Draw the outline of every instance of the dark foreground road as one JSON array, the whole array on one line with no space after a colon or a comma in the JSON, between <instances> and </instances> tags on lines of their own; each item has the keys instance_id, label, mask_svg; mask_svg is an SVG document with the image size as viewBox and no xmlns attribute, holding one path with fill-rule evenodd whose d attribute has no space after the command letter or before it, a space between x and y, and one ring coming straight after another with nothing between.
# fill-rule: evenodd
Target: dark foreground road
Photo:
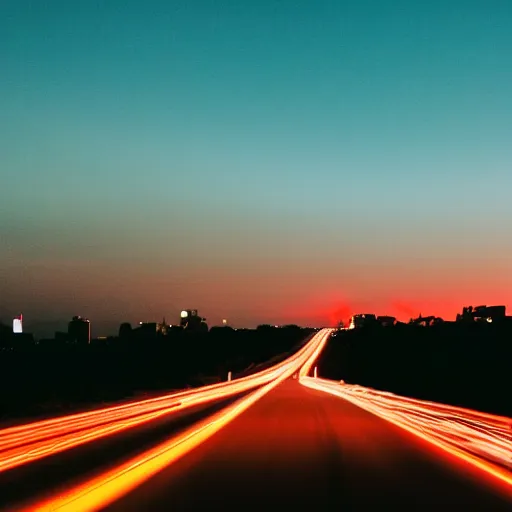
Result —
<instances>
[{"instance_id":1,"label":"dark foreground road","mask_svg":"<svg viewBox=\"0 0 512 512\"><path fill-rule=\"evenodd\" d=\"M189 427L227 406L247 393L242 393L237 396L221 400L211 404L195 406L114 435L92 442L8 471L0 472L0 512L14 512L27 500L31 502L57 494L93 476L99 471L121 464L135 455L148 449L162 441L178 434Z\"/></svg>"},{"instance_id":2,"label":"dark foreground road","mask_svg":"<svg viewBox=\"0 0 512 512\"><path fill-rule=\"evenodd\" d=\"M412 510L439 511L450 510L499 511L512 510L512 496L505 490L496 486L482 474L416 437L338 398L305 388L293 380L285 382L201 446L108 508L109 512L154 511L317 510Z\"/></svg>"}]
</instances>

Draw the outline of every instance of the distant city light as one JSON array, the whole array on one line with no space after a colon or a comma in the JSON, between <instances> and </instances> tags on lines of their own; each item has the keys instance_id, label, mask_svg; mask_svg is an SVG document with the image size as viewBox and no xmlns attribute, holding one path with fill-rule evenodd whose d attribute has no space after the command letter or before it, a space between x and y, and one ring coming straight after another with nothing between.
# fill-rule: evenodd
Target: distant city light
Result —
<instances>
[{"instance_id":1,"label":"distant city light","mask_svg":"<svg viewBox=\"0 0 512 512\"><path fill-rule=\"evenodd\" d=\"M22 315L18 316L20 317L15 317L13 320L13 333L20 334L23 332L22 321Z\"/></svg>"},{"instance_id":2,"label":"distant city light","mask_svg":"<svg viewBox=\"0 0 512 512\"><path fill-rule=\"evenodd\" d=\"M223 319L222 321L223 325L227 325L228 322L227 319Z\"/></svg>"}]
</instances>

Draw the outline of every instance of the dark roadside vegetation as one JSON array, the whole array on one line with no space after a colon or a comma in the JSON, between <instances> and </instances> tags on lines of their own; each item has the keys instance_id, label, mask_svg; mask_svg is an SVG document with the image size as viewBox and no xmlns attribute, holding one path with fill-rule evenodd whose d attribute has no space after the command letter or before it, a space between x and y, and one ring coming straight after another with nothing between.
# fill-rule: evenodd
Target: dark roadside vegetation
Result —
<instances>
[{"instance_id":1,"label":"dark roadside vegetation","mask_svg":"<svg viewBox=\"0 0 512 512\"><path fill-rule=\"evenodd\" d=\"M465 407L481 411L512 417L512 327L510 322L492 324L472 322L466 323L445 322L429 327L401 324L384 328L378 325L337 332L330 340L318 364L318 373L322 377L392 392L396 394Z\"/></svg>"},{"instance_id":2,"label":"dark roadside vegetation","mask_svg":"<svg viewBox=\"0 0 512 512\"><path fill-rule=\"evenodd\" d=\"M0 421L58 414L130 398L156 395L168 391L190 388L227 380L228 371L232 372L233 378L263 369L269 361L278 362L299 348L314 331L294 326L278 327L260 326L256 329L235 330L228 327L211 328L208 332L173 331L164 336L156 335L148 337L135 336L122 338L116 337L95 341L85 346L52 342L14 347L5 338L0 355Z\"/></svg>"}]
</instances>

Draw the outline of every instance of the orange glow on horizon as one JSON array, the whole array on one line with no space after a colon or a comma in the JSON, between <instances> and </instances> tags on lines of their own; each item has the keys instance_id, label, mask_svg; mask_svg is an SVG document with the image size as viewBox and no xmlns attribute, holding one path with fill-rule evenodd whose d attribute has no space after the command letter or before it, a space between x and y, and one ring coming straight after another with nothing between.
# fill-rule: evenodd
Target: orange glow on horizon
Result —
<instances>
[{"instance_id":1,"label":"orange glow on horizon","mask_svg":"<svg viewBox=\"0 0 512 512\"><path fill-rule=\"evenodd\" d=\"M426 297L422 299L386 299L358 300L341 297L334 290L331 294L326 293L316 300L311 299L306 302L292 301L276 315L276 319L283 318L283 323L296 323L300 325L326 326L335 327L341 321L348 323L352 315L364 313L373 313L378 316L383 315L394 316L398 321L407 322L412 318L416 318L421 314L425 316L437 316L449 321L454 321L457 314L462 312L463 307L470 305L476 306L481 304L492 305L507 305L510 300L503 300L502 296L495 294L491 296L475 294L474 298L468 297L447 296L438 299ZM512 314L512 309L507 308L508 314Z\"/></svg>"}]
</instances>

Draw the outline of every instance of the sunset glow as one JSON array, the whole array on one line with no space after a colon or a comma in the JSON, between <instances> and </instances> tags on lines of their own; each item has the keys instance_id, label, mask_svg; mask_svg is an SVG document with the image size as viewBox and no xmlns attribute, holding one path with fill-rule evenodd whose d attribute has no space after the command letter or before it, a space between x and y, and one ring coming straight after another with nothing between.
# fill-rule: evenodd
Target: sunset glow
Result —
<instances>
[{"instance_id":1,"label":"sunset glow","mask_svg":"<svg viewBox=\"0 0 512 512\"><path fill-rule=\"evenodd\" d=\"M2 178L6 186L0 188L0 261L1 275L0 320L5 321L24 311L24 331L47 337L63 327L58 323L78 312L91 320L92 336L116 334L121 322L158 321L163 317L176 324L183 308L196 307L212 326L229 317L232 327L253 327L262 323L325 326L365 311L406 320L421 313L451 319L467 304L512 304L512 238L507 235L512 214L512 156L510 130L512 77L507 71L512 49L511 2L476 2L462 11L457 3L356 1L309 3L259 1L253 5L171 3L161 0L113 7L103 3L41 2L3 2L0 20L0 61L9 78L0 82Z\"/></svg>"}]
</instances>

